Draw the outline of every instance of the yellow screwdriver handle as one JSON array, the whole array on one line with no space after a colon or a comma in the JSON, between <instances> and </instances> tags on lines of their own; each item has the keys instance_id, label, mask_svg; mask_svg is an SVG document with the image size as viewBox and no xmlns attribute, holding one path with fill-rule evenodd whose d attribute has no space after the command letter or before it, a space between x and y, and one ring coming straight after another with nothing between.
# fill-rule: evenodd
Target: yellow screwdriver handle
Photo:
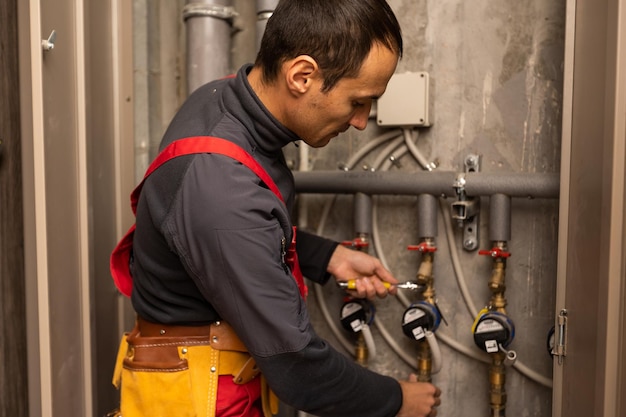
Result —
<instances>
[{"instance_id":1,"label":"yellow screwdriver handle","mask_svg":"<svg viewBox=\"0 0 626 417\"><path fill-rule=\"evenodd\" d=\"M356 279L352 279L345 282L340 282L339 285L343 288L349 290L356 290ZM383 285L387 288L389 289L392 285L388 282L384 282L383 280Z\"/></svg>"}]
</instances>

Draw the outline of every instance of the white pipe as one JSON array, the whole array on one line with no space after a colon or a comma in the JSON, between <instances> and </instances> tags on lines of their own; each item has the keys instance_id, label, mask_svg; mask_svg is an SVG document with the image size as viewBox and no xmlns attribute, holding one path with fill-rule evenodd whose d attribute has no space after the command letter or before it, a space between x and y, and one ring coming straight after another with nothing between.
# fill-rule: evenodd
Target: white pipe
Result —
<instances>
[{"instance_id":1,"label":"white pipe","mask_svg":"<svg viewBox=\"0 0 626 417\"><path fill-rule=\"evenodd\" d=\"M442 364L442 356L440 348L435 335L432 331L428 330L425 333L426 340L430 348L431 358L431 374L436 374L441 370Z\"/></svg>"},{"instance_id":2,"label":"white pipe","mask_svg":"<svg viewBox=\"0 0 626 417\"><path fill-rule=\"evenodd\" d=\"M376 345L369 325L363 322L361 330L362 334L363 334L365 343L368 350L368 359L371 360L375 359L377 352Z\"/></svg>"},{"instance_id":3,"label":"white pipe","mask_svg":"<svg viewBox=\"0 0 626 417\"><path fill-rule=\"evenodd\" d=\"M403 131L404 140L407 147L413 156L422 167L422 168L426 170L431 171L435 168L435 164L427 161L417 147L416 142L418 138L418 131L414 131L408 128L404 128Z\"/></svg>"},{"instance_id":4,"label":"white pipe","mask_svg":"<svg viewBox=\"0 0 626 417\"><path fill-rule=\"evenodd\" d=\"M450 255L458 286L468 311L472 319L476 317L479 311L476 307L469 292L466 281L460 261L458 251L454 242L454 233L449 211L443 201L440 199L440 208L445 227Z\"/></svg>"}]
</instances>

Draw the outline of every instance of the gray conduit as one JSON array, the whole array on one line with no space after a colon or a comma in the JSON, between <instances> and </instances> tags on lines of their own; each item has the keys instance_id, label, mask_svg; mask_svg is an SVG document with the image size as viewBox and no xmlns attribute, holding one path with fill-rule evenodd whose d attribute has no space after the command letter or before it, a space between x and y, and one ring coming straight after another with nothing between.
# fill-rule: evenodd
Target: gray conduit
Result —
<instances>
[{"instance_id":1,"label":"gray conduit","mask_svg":"<svg viewBox=\"0 0 626 417\"><path fill-rule=\"evenodd\" d=\"M511 198L504 194L495 194L490 197L490 202L489 237L490 242L509 242L511 239Z\"/></svg>"},{"instance_id":2,"label":"gray conduit","mask_svg":"<svg viewBox=\"0 0 626 417\"><path fill-rule=\"evenodd\" d=\"M424 172L356 171L311 171L309 172L294 172L296 191L300 193L335 194L352 194L361 192L372 195L411 195L428 194L451 197L457 196L454 185L460 177L465 179L464 188L468 196L491 196L495 194L505 194L511 197L532 198L558 198L559 192L559 175L548 173L482 173L460 174L440 171Z\"/></svg>"},{"instance_id":3,"label":"gray conduit","mask_svg":"<svg viewBox=\"0 0 626 417\"><path fill-rule=\"evenodd\" d=\"M257 4L256 9L257 10L256 37L256 50L258 51L260 47L261 40L264 33L267 22L271 16L278 3L278 0L257 0Z\"/></svg>"},{"instance_id":4,"label":"gray conduit","mask_svg":"<svg viewBox=\"0 0 626 417\"><path fill-rule=\"evenodd\" d=\"M227 76L232 72L230 55L231 45L232 19L237 15L229 0L223 0L219 2L208 0L201 0L195 1L189 0L183 9L183 18L186 24L187 42L187 90L189 94L207 82Z\"/></svg>"},{"instance_id":5,"label":"gray conduit","mask_svg":"<svg viewBox=\"0 0 626 417\"><path fill-rule=\"evenodd\" d=\"M430 194L420 194L417 198L418 200L417 205L418 209L417 224L417 228L418 238L434 238L438 235L437 208L438 210L437 198Z\"/></svg>"},{"instance_id":6,"label":"gray conduit","mask_svg":"<svg viewBox=\"0 0 626 417\"><path fill-rule=\"evenodd\" d=\"M363 193L356 193L354 197L354 230L357 235L365 235L370 236L372 232L372 197Z\"/></svg>"}]
</instances>

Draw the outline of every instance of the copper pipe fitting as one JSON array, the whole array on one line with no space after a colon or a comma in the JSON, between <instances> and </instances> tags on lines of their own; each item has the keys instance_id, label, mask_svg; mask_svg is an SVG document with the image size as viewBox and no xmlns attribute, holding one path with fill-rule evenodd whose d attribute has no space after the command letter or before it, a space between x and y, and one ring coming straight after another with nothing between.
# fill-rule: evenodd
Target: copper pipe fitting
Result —
<instances>
[{"instance_id":1,"label":"copper pipe fitting","mask_svg":"<svg viewBox=\"0 0 626 417\"><path fill-rule=\"evenodd\" d=\"M430 347L425 339L421 339L418 346L417 369L417 377L418 381L423 382L432 382L432 359L431 354Z\"/></svg>"}]
</instances>

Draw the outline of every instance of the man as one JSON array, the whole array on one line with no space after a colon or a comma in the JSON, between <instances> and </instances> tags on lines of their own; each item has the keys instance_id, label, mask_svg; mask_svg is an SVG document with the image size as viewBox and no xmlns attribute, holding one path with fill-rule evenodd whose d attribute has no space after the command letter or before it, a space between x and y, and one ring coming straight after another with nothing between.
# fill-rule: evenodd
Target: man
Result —
<instances>
[{"instance_id":1,"label":"man","mask_svg":"<svg viewBox=\"0 0 626 417\"><path fill-rule=\"evenodd\" d=\"M126 357L122 373L122 415L167 415L164 408L175 403L174 416L203 414L229 416L262 416L259 400L264 380L281 401L314 415L345 417L436 416L440 391L431 384L416 382L415 376L400 382L364 369L335 350L313 331L295 271L286 267L286 253L293 236L290 214L294 199L293 177L284 160L281 147L299 140L318 148L351 126L364 130L373 100L382 95L402 53L401 29L385 0L281 0L269 22L254 66L244 66L234 77L212 82L193 92L173 120L163 138L161 149L182 138L205 136L221 138L244 149L272 177L268 182L235 158L216 152L179 156L159 166L144 182L137 209L131 268L133 279L132 302L138 316L138 326L128 338L130 349L123 344L120 358ZM355 295L362 297L387 296L383 281L398 282L375 257L339 246L335 242L298 230L296 245L302 271L308 279L323 285L332 275L339 281L358 278ZM149 363L165 363L153 346L174 345L175 363L166 371L204 369L204 373L182 380L141 382ZM250 369L221 372L241 350L247 350L263 375L242 380ZM210 334L212 350L205 350L192 357L193 344ZM224 348L223 340L239 337L246 349ZM214 386L197 388L220 368L216 395ZM227 323L237 336L215 336ZM219 365L207 365L216 351L220 351ZM284 204L271 189L272 181L277 185ZM167 372L167 378L180 378L181 372ZM167 337L187 337L185 344Z\"/></svg>"}]
</instances>

